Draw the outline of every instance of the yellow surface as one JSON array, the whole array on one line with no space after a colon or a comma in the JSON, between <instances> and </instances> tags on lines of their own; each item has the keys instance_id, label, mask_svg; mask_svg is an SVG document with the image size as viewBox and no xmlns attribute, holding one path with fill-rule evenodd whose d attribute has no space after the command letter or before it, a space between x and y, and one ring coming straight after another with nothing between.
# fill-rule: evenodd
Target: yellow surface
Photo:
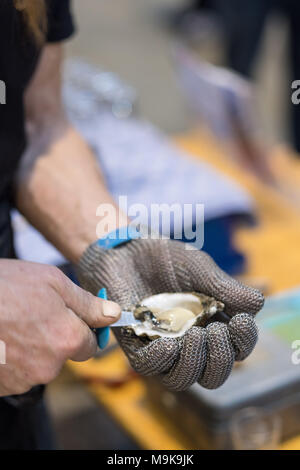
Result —
<instances>
[{"instance_id":1,"label":"yellow surface","mask_svg":"<svg viewBox=\"0 0 300 470\"><path fill-rule=\"evenodd\" d=\"M299 450L300 448L300 436L298 436L283 443L280 447L281 450Z\"/></svg>"},{"instance_id":2,"label":"yellow surface","mask_svg":"<svg viewBox=\"0 0 300 470\"><path fill-rule=\"evenodd\" d=\"M247 188L257 204L257 213L260 223L256 228L240 229L235 242L247 256L249 264L247 276L266 279L269 285L269 292L275 292L300 285L300 202L298 207L291 204L291 198L300 198L300 164L289 157L284 149L274 151L273 160L274 172L280 175L282 181L280 191L269 188L239 169L225 157L226 150L215 143L208 134L195 132L177 139L177 143L193 156L209 163ZM112 388L102 384L88 385L89 389L138 443L143 449L188 449L189 445L179 433L161 416L155 415L147 403L146 390L141 380L137 377L121 386ZM101 358L91 360L84 363L68 363L78 378L84 378L91 375L111 378L118 377L127 371L128 365L122 352L118 349ZM286 449L300 449L300 437L285 443L280 447Z\"/></svg>"},{"instance_id":3,"label":"yellow surface","mask_svg":"<svg viewBox=\"0 0 300 470\"><path fill-rule=\"evenodd\" d=\"M165 450L172 449L188 449L188 443L184 441L184 437L178 435L177 431L161 417L157 419L147 405L145 386L138 376L123 385L114 388L101 384L91 384L87 386L91 392L110 412L135 440L139 444L141 448ZM118 347L117 349L100 359L93 359L81 363L69 362L68 365L81 380L91 376L98 376L112 378L122 376L128 368L128 364L124 355Z\"/></svg>"}]
</instances>

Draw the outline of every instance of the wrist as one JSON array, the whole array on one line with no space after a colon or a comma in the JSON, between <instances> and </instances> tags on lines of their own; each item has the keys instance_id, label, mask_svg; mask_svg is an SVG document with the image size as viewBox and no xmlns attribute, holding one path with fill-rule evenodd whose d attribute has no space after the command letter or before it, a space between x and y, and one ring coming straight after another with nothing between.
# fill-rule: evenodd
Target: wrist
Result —
<instances>
[{"instance_id":1,"label":"wrist","mask_svg":"<svg viewBox=\"0 0 300 470\"><path fill-rule=\"evenodd\" d=\"M99 221L99 217L95 216L93 217L89 217L89 220L82 224L82 218L81 222L83 229L77 231L78 236L73 238L72 255L72 262L78 263L89 246L93 245L97 240L105 238L117 231L122 229L122 233L127 231L130 222L127 216L116 207L114 207L117 217L109 219L107 217L103 218Z\"/></svg>"},{"instance_id":2,"label":"wrist","mask_svg":"<svg viewBox=\"0 0 300 470\"><path fill-rule=\"evenodd\" d=\"M95 243L100 249L107 250L112 249L118 246L128 242L132 240L140 238L140 232L136 228L129 224L126 225L113 230L104 236L99 238Z\"/></svg>"},{"instance_id":3,"label":"wrist","mask_svg":"<svg viewBox=\"0 0 300 470\"><path fill-rule=\"evenodd\" d=\"M77 266L77 275L81 286L96 295L100 288L105 287L109 290L112 284L110 281L111 274L111 270L115 271L115 270L119 269L119 248L123 251L129 243L134 243L140 237L140 233L136 229L130 225L125 226L112 231L103 237L90 244L83 254Z\"/></svg>"}]
</instances>

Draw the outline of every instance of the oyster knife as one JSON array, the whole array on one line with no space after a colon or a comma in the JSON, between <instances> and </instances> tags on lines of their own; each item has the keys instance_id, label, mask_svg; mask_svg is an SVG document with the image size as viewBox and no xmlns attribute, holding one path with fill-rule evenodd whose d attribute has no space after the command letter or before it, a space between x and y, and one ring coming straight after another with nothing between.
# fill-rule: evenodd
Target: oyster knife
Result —
<instances>
[{"instance_id":1,"label":"oyster knife","mask_svg":"<svg viewBox=\"0 0 300 470\"><path fill-rule=\"evenodd\" d=\"M122 327L127 326L139 324L141 323L141 321L135 318L133 312L129 311L122 311L120 319L116 322L110 325L110 328L118 327Z\"/></svg>"}]
</instances>

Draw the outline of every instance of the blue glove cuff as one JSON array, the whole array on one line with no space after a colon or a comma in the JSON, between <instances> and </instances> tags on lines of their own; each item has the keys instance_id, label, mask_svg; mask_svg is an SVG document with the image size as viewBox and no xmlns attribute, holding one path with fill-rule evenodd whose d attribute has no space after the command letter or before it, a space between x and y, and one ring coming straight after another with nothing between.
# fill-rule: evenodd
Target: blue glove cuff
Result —
<instances>
[{"instance_id":1,"label":"blue glove cuff","mask_svg":"<svg viewBox=\"0 0 300 470\"><path fill-rule=\"evenodd\" d=\"M97 243L99 247L105 250L108 250L115 247L128 242L134 239L138 239L138 238L142 237L135 227L129 226L125 226L127 227L122 227L112 231L104 237L97 240L96 244Z\"/></svg>"}]
</instances>

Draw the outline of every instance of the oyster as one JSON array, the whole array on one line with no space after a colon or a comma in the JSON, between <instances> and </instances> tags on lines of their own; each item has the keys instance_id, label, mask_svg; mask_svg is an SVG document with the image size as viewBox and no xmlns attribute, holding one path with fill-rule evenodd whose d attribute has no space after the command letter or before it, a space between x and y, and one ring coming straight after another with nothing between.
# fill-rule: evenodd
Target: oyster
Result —
<instances>
[{"instance_id":1,"label":"oyster","mask_svg":"<svg viewBox=\"0 0 300 470\"><path fill-rule=\"evenodd\" d=\"M201 326L205 326L212 316L224 310L224 304L218 301L213 298L200 293L192 292L184 292L182 293L164 293L156 295L143 299L139 305L137 305L133 311L135 317L141 321L141 323L130 327L137 336L145 336L151 339L162 337L180 337L190 328L194 325Z\"/></svg>"}]
</instances>

